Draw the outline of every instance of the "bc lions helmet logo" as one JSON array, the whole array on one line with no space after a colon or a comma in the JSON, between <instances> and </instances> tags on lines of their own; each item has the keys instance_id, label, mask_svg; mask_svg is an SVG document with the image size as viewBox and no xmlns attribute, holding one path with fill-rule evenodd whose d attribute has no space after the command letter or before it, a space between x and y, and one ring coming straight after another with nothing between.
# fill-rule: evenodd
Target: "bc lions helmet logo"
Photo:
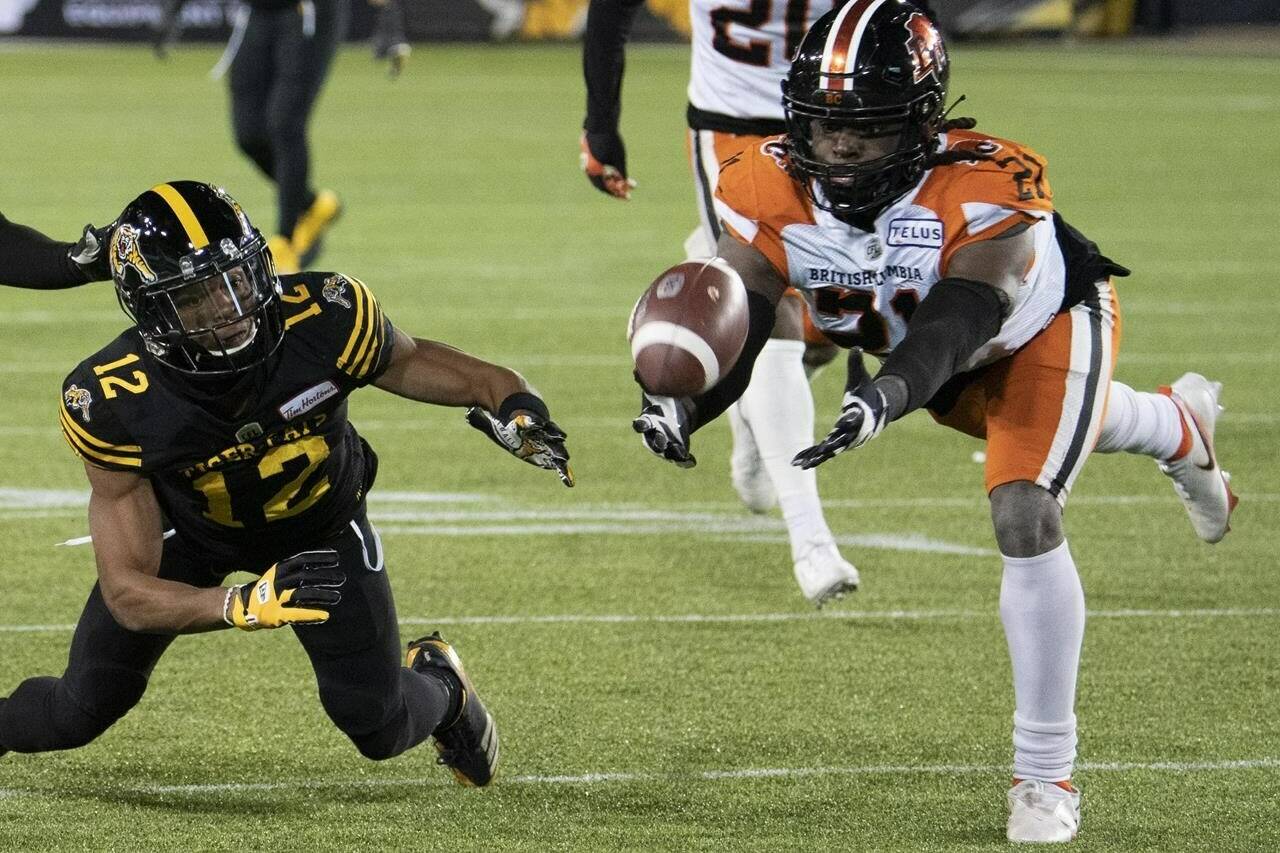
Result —
<instances>
[{"instance_id":1,"label":"bc lions helmet logo","mask_svg":"<svg viewBox=\"0 0 1280 853\"><path fill-rule=\"evenodd\" d=\"M348 309L352 307L351 302L347 299L345 294L347 283L346 279L341 276L334 275L328 278L323 282L322 293L323 298L332 303L337 303Z\"/></svg>"},{"instance_id":2,"label":"bc lions helmet logo","mask_svg":"<svg viewBox=\"0 0 1280 853\"><path fill-rule=\"evenodd\" d=\"M132 225L122 224L115 230L110 243L109 259L112 275L117 278L122 277L126 267L132 267L139 275L145 283L154 283L158 278L141 253L138 244L139 233Z\"/></svg>"},{"instance_id":3,"label":"bc lions helmet logo","mask_svg":"<svg viewBox=\"0 0 1280 853\"><path fill-rule=\"evenodd\" d=\"M80 388L73 383L64 393L64 401L66 406L73 411L78 410L84 422L88 423L91 419L89 409L92 399L92 395L88 390Z\"/></svg>"},{"instance_id":4,"label":"bc lions helmet logo","mask_svg":"<svg viewBox=\"0 0 1280 853\"><path fill-rule=\"evenodd\" d=\"M913 83L919 83L931 74L937 77L947 61L945 48L936 27L924 14L917 12L911 14L905 23L905 27L908 33L906 44L914 66Z\"/></svg>"}]
</instances>

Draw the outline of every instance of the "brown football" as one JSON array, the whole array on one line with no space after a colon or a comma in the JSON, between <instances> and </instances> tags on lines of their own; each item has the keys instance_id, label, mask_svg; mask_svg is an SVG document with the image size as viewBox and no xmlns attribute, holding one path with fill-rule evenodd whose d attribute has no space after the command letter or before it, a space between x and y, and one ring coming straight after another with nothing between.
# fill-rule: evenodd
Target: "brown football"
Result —
<instances>
[{"instance_id":1,"label":"brown football","mask_svg":"<svg viewBox=\"0 0 1280 853\"><path fill-rule=\"evenodd\" d=\"M745 287L740 276L722 260L717 259L682 262L659 274L635 305L629 323L628 333L636 374L643 388L650 393L677 397L701 394L712 388L733 366L741 353L748 332L748 305Z\"/></svg>"}]
</instances>

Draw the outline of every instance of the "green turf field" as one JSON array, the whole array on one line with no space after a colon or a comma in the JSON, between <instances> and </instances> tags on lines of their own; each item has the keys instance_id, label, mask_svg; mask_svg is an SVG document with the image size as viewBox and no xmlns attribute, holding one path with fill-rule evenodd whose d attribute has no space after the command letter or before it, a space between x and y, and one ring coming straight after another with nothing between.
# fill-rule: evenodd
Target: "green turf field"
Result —
<instances>
[{"instance_id":1,"label":"green turf field","mask_svg":"<svg viewBox=\"0 0 1280 853\"><path fill-rule=\"evenodd\" d=\"M144 703L96 743L74 752L0 759L0 850L973 850L1002 848L1013 690L996 605L1000 575L972 441L911 415L867 448L820 469L830 522L862 573L865 590L816 616L796 591L780 519L750 517L728 486L728 427L717 423L695 437L700 466L683 472L649 457L628 427L637 399L623 329L632 302L656 272L676 260L695 217L682 140L687 52L674 46L631 50L623 123L639 188L629 205L596 194L576 170L583 95L575 46L535 48L422 47L402 80L389 83L363 50L344 53L313 122L315 174L348 204L320 266L360 275L400 327L518 367L541 389L570 438L578 489L500 454L451 410L429 409L370 389L353 398L352 417L383 458L370 512L384 534L405 640L438 626L458 647L502 728L504 769L491 790L459 790L426 747L380 765L363 761L321 712L305 659L288 632L227 632L181 639L159 665ZM1146 389L1194 368L1226 383L1218 446L1243 498L1232 535L1215 548L1197 542L1169 485L1145 458L1094 458L1079 481L1066 521L1090 608L1078 703L1084 818L1080 850L1280 849L1280 574L1272 547L1280 527L1275 213L1280 204L1280 60L1077 48L1001 50L956 48L952 86L989 131L1024 140L1047 156L1060 210L1136 275L1120 284L1126 329L1117 378ZM0 211L65 238L114 216L129 198L162 179L196 178L225 184L266 231L275 217L271 192L231 145L224 87L206 77L215 49L185 48L162 66L141 49L0 49ZM83 470L58 436L59 379L125 325L109 286L59 293L0 291L0 694L29 674L57 673L94 570L88 547L53 547L86 531ZM835 417L842 377L830 370L814 383L822 427Z\"/></svg>"}]
</instances>

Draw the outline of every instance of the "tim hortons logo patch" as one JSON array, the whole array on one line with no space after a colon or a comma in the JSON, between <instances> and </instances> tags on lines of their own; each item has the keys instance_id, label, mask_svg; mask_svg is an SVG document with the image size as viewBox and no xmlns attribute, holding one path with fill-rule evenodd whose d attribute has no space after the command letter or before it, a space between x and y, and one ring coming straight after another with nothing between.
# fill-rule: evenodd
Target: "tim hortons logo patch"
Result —
<instances>
[{"instance_id":1,"label":"tim hortons logo patch","mask_svg":"<svg viewBox=\"0 0 1280 853\"><path fill-rule=\"evenodd\" d=\"M89 409L92 402L92 394L86 389L81 389L73 383L64 393L65 406L74 411L78 410L84 422L88 423L91 419Z\"/></svg>"},{"instance_id":2,"label":"tim hortons logo patch","mask_svg":"<svg viewBox=\"0 0 1280 853\"><path fill-rule=\"evenodd\" d=\"M339 393L339 389L332 381L326 380L304 391L280 406L278 411L286 421L299 416Z\"/></svg>"},{"instance_id":3,"label":"tim hortons logo patch","mask_svg":"<svg viewBox=\"0 0 1280 853\"><path fill-rule=\"evenodd\" d=\"M943 224L940 220L919 218L900 218L891 220L888 227L887 242L889 246L908 246L930 248L942 248L944 236Z\"/></svg>"}]
</instances>

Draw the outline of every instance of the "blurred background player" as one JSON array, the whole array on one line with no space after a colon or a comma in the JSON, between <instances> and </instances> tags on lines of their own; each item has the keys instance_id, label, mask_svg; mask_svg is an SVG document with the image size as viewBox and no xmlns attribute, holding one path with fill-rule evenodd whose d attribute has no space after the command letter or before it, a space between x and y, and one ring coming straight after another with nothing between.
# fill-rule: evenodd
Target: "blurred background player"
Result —
<instances>
[{"instance_id":1,"label":"blurred background player","mask_svg":"<svg viewBox=\"0 0 1280 853\"><path fill-rule=\"evenodd\" d=\"M307 125L335 54L346 33L350 14L350 0L248 0L238 11L228 45L215 73L228 75L232 127L237 146L277 188L277 233L268 240L277 268L286 274L312 264L321 249L323 237L342 212L342 204L333 190L312 188ZM168 0L154 43L160 55L176 33L184 0ZM406 54L397 47L387 55L396 70Z\"/></svg>"},{"instance_id":2,"label":"blurred background player","mask_svg":"<svg viewBox=\"0 0 1280 853\"><path fill-rule=\"evenodd\" d=\"M752 329L739 362L713 390L689 400L646 395L646 406L633 424L653 452L675 463L689 462L688 434L717 416L747 385L752 357L760 350L788 286L802 289L815 322L836 341L877 353L884 361L875 379L865 373L860 352L851 357L841 416L823 441L797 455L793 464L809 469L875 438L886 426L917 408L927 408L939 423L986 441L986 489L1003 566L999 604L1014 684L1013 771L1006 835L1013 842L1067 842L1078 834L1081 798L1072 781L1077 742L1075 691L1085 624L1084 592L1063 528L1063 506L1092 449L1150 455L1173 481L1200 538L1214 543L1225 536L1235 501L1212 446L1221 385L1189 372L1156 394L1140 394L1111 379L1120 343L1120 313L1110 278L1130 273L1107 258L1056 211L1042 156L1019 143L972 132L972 121L945 120L949 60L940 34L924 14L906 0L852 0L821 19L803 40L784 89L788 133L725 164L715 200L725 226L717 254L740 273L748 287ZM810 275L815 270L845 270L840 282Z\"/></svg>"},{"instance_id":3,"label":"blurred background player","mask_svg":"<svg viewBox=\"0 0 1280 853\"><path fill-rule=\"evenodd\" d=\"M56 241L33 228L12 222L0 214L0 285L34 289L65 289L111 278L103 244L109 235L112 226L98 228L86 224L79 241L73 243Z\"/></svg>"},{"instance_id":4,"label":"blurred background player","mask_svg":"<svg viewBox=\"0 0 1280 853\"><path fill-rule=\"evenodd\" d=\"M731 472L733 485L746 506L757 513L779 505L788 531L795 576L805 597L818 605L858 587L859 574L842 556L824 517L814 473L790 466L790 459L813 441L814 403L806 372L830 361L837 349L806 324L804 303L794 292L779 305L772 335L757 359L749 388L729 410L733 442ZM690 158L700 223L684 244L687 258L712 257L722 229L712 201L722 161L785 130L780 89L797 46L809 27L834 5L830 2L751 3L738 10L720 0L691 0L692 49L686 145ZM588 103L581 145L583 167L593 186L619 199L629 199L636 182L628 176L625 146L618 130L625 43L642 0L592 0L588 11L583 60Z\"/></svg>"}]
</instances>

